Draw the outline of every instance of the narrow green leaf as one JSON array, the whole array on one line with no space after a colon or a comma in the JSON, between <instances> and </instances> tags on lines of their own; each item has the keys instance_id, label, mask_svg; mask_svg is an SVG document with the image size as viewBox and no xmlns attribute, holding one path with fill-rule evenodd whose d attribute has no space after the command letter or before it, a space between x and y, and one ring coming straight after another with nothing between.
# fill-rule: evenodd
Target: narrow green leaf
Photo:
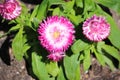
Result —
<instances>
[{"instance_id":1,"label":"narrow green leaf","mask_svg":"<svg viewBox=\"0 0 120 80\"><path fill-rule=\"evenodd\" d=\"M39 6L38 11L36 17L37 18L41 21L46 17L48 5L48 0L43 0L41 4Z\"/></svg>"},{"instance_id":2,"label":"narrow green leaf","mask_svg":"<svg viewBox=\"0 0 120 80\"><path fill-rule=\"evenodd\" d=\"M30 49L31 46L26 43L26 44L23 45L23 53L24 53L29 49Z\"/></svg>"},{"instance_id":3,"label":"narrow green leaf","mask_svg":"<svg viewBox=\"0 0 120 80\"><path fill-rule=\"evenodd\" d=\"M113 18L108 14L103 11L100 7L101 6L97 6L96 13L99 13L100 16L101 14L105 16L107 20L110 25L111 31L110 29L110 34L108 38L113 45L119 49L120 49L120 37L115 37L120 35L120 30L116 24Z\"/></svg>"},{"instance_id":4,"label":"narrow green leaf","mask_svg":"<svg viewBox=\"0 0 120 80\"><path fill-rule=\"evenodd\" d=\"M57 80L66 80L65 77L64 73L62 68L60 66L60 71L58 75Z\"/></svg>"},{"instance_id":5,"label":"narrow green leaf","mask_svg":"<svg viewBox=\"0 0 120 80\"><path fill-rule=\"evenodd\" d=\"M12 20L8 22L9 26L11 24L13 24L17 22L14 20Z\"/></svg>"},{"instance_id":6,"label":"narrow green leaf","mask_svg":"<svg viewBox=\"0 0 120 80\"><path fill-rule=\"evenodd\" d=\"M106 43L102 41L101 42L97 42L97 50L99 53L103 53L102 50L102 46Z\"/></svg>"},{"instance_id":7,"label":"narrow green leaf","mask_svg":"<svg viewBox=\"0 0 120 80\"><path fill-rule=\"evenodd\" d=\"M46 63L46 67L49 74L50 74L54 77L56 77L57 76L59 72L59 68L57 64L57 62L51 62L47 64Z\"/></svg>"},{"instance_id":8,"label":"narrow green leaf","mask_svg":"<svg viewBox=\"0 0 120 80\"><path fill-rule=\"evenodd\" d=\"M54 9L52 15L60 15L60 8L58 7Z\"/></svg>"},{"instance_id":9,"label":"narrow green leaf","mask_svg":"<svg viewBox=\"0 0 120 80\"><path fill-rule=\"evenodd\" d=\"M85 0L83 1L85 9L84 11L86 12L87 11L94 11L95 9L95 4L93 0Z\"/></svg>"},{"instance_id":10,"label":"narrow green leaf","mask_svg":"<svg viewBox=\"0 0 120 80\"><path fill-rule=\"evenodd\" d=\"M108 54L117 59L119 62L118 67L120 63L120 55L118 51L115 47L108 45L107 45L103 42L99 42L97 46L97 51L102 54L104 54L102 56L104 57L104 61L109 65L112 70L115 68L115 67L110 57L104 55L107 54Z\"/></svg>"},{"instance_id":11,"label":"narrow green leaf","mask_svg":"<svg viewBox=\"0 0 120 80\"><path fill-rule=\"evenodd\" d=\"M32 68L34 73L39 80L50 80L46 69L45 70L46 67L44 61L43 63L41 59L43 58L40 56L36 54L38 53L33 52L32 55Z\"/></svg>"},{"instance_id":12,"label":"narrow green leaf","mask_svg":"<svg viewBox=\"0 0 120 80\"><path fill-rule=\"evenodd\" d=\"M14 31L19 29L21 26L20 24L16 24L18 25L14 26L11 28L10 29L8 32Z\"/></svg>"},{"instance_id":13,"label":"narrow green leaf","mask_svg":"<svg viewBox=\"0 0 120 80\"><path fill-rule=\"evenodd\" d=\"M79 40L76 41L71 47L72 52L76 54L81 52L83 50L87 49L90 45L87 43L79 39Z\"/></svg>"},{"instance_id":14,"label":"narrow green leaf","mask_svg":"<svg viewBox=\"0 0 120 80\"><path fill-rule=\"evenodd\" d=\"M75 0L76 2L77 7L83 8L83 4L84 6L83 1L84 0Z\"/></svg>"},{"instance_id":15,"label":"narrow green leaf","mask_svg":"<svg viewBox=\"0 0 120 80\"><path fill-rule=\"evenodd\" d=\"M52 5L58 5L66 3L62 0L49 0L49 7Z\"/></svg>"},{"instance_id":16,"label":"narrow green leaf","mask_svg":"<svg viewBox=\"0 0 120 80\"><path fill-rule=\"evenodd\" d=\"M95 48L91 48L94 50L92 50L95 54L96 57L100 64L104 66L105 64L105 62L102 54L98 52L97 52Z\"/></svg>"},{"instance_id":17,"label":"narrow green leaf","mask_svg":"<svg viewBox=\"0 0 120 80\"><path fill-rule=\"evenodd\" d=\"M120 61L120 54L118 50L112 46L104 44L106 45L102 46L102 49L106 51L104 52L106 52L115 58L119 61Z\"/></svg>"},{"instance_id":18,"label":"narrow green leaf","mask_svg":"<svg viewBox=\"0 0 120 80\"><path fill-rule=\"evenodd\" d=\"M110 67L112 71L113 69L114 71L115 67L112 61L107 57L103 55L104 60Z\"/></svg>"},{"instance_id":19,"label":"narrow green leaf","mask_svg":"<svg viewBox=\"0 0 120 80\"><path fill-rule=\"evenodd\" d=\"M76 25L80 25L78 24L83 21L82 17L80 15L76 16L72 14L69 14L67 15L72 22Z\"/></svg>"},{"instance_id":20,"label":"narrow green leaf","mask_svg":"<svg viewBox=\"0 0 120 80\"><path fill-rule=\"evenodd\" d=\"M23 51L23 38L22 40L23 36L23 27L21 27L19 31L16 35L14 39L13 40L12 44L13 54L14 54L16 59L21 60L24 54Z\"/></svg>"},{"instance_id":21,"label":"narrow green leaf","mask_svg":"<svg viewBox=\"0 0 120 80\"><path fill-rule=\"evenodd\" d=\"M61 6L63 7L65 12L69 13L73 8L75 0L71 0L73 1L64 2L66 3Z\"/></svg>"},{"instance_id":22,"label":"narrow green leaf","mask_svg":"<svg viewBox=\"0 0 120 80\"><path fill-rule=\"evenodd\" d=\"M80 67L79 63L80 65L79 59L78 61L79 54L74 54L76 55L72 55L71 57L66 56L64 59L64 66L66 75L69 80L75 80L76 76L76 72L78 68L79 65Z\"/></svg>"},{"instance_id":23,"label":"narrow green leaf","mask_svg":"<svg viewBox=\"0 0 120 80\"><path fill-rule=\"evenodd\" d=\"M35 32L38 27L40 22L39 19L35 18L33 20L33 24L32 27L36 30L34 30Z\"/></svg>"},{"instance_id":24,"label":"narrow green leaf","mask_svg":"<svg viewBox=\"0 0 120 80\"><path fill-rule=\"evenodd\" d=\"M85 57L83 53L84 52L82 52L79 58L80 61L82 61Z\"/></svg>"},{"instance_id":25,"label":"narrow green leaf","mask_svg":"<svg viewBox=\"0 0 120 80\"><path fill-rule=\"evenodd\" d=\"M110 24L111 28L111 32L109 37L108 37L112 44L119 49L120 49L120 37L116 37L120 35L120 30L111 16L107 15L107 19Z\"/></svg>"},{"instance_id":26,"label":"narrow green leaf","mask_svg":"<svg viewBox=\"0 0 120 80\"><path fill-rule=\"evenodd\" d=\"M30 21L34 20L33 19L37 14L39 7L39 5L36 5L30 17Z\"/></svg>"},{"instance_id":27,"label":"narrow green leaf","mask_svg":"<svg viewBox=\"0 0 120 80\"><path fill-rule=\"evenodd\" d=\"M100 4L105 6L114 10L120 14L120 0L96 0L94 1Z\"/></svg>"},{"instance_id":28,"label":"narrow green leaf","mask_svg":"<svg viewBox=\"0 0 120 80\"><path fill-rule=\"evenodd\" d=\"M84 50L85 57L83 63L84 71L87 71L89 68L91 64L91 61L90 50Z\"/></svg>"},{"instance_id":29,"label":"narrow green leaf","mask_svg":"<svg viewBox=\"0 0 120 80\"><path fill-rule=\"evenodd\" d=\"M73 80L80 80L81 76L80 75L80 66L78 66L76 70L76 71L75 79Z\"/></svg>"}]
</instances>

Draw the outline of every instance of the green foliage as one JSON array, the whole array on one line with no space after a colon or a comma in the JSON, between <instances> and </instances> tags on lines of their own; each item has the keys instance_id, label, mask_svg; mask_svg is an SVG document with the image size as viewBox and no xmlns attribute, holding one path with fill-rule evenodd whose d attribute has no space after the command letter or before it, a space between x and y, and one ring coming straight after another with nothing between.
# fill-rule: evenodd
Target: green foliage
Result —
<instances>
[{"instance_id":1,"label":"green foliage","mask_svg":"<svg viewBox=\"0 0 120 80\"><path fill-rule=\"evenodd\" d=\"M78 16L71 14L68 15L68 16L71 21L76 25L80 25L78 24L84 20L82 18L79 14Z\"/></svg>"},{"instance_id":2,"label":"green foliage","mask_svg":"<svg viewBox=\"0 0 120 80\"><path fill-rule=\"evenodd\" d=\"M102 46L103 50L107 53L115 58L119 61L120 61L120 56L119 58L120 55L118 50L112 46L107 45L103 45L105 46Z\"/></svg>"},{"instance_id":3,"label":"green foliage","mask_svg":"<svg viewBox=\"0 0 120 80\"><path fill-rule=\"evenodd\" d=\"M46 80L50 80L48 75L47 72L46 67L44 62L42 62L42 57L38 55L36 54L38 53L33 52L32 55L32 68L34 73L38 78L39 79Z\"/></svg>"},{"instance_id":4,"label":"green foliage","mask_svg":"<svg viewBox=\"0 0 120 80\"><path fill-rule=\"evenodd\" d=\"M83 2L83 0L75 0L77 7L83 8L84 7Z\"/></svg>"},{"instance_id":5,"label":"green foliage","mask_svg":"<svg viewBox=\"0 0 120 80\"><path fill-rule=\"evenodd\" d=\"M111 26L111 32L109 38L109 39L113 45L119 49L120 49L120 38L115 36L119 36L120 34L120 30L115 23L115 22L111 16L107 16L107 20L108 20Z\"/></svg>"},{"instance_id":6,"label":"green foliage","mask_svg":"<svg viewBox=\"0 0 120 80\"><path fill-rule=\"evenodd\" d=\"M96 2L105 6L109 8L114 10L120 14L120 0L95 0Z\"/></svg>"},{"instance_id":7,"label":"green foliage","mask_svg":"<svg viewBox=\"0 0 120 80\"><path fill-rule=\"evenodd\" d=\"M112 61L110 60L113 59L113 56L117 61L118 59L118 63L119 62L117 67L119 67L120 60L119 56L120 58L120 53L119 52L115 47L108 45L103 42L99 42L97 46L97 48L98 52L103 54L105 55L102 55L105 62L107 62L105 63L109 65L112 70L116 69L115 68L115 67ZM109 56L108 57L108 55L109 55Z\"/></svg>"},{"instance_id":8,"label":"green foliage","mask_svg":"<svg viewBox=\"0 0 120 80\"><path fill-rule=\"evenodd\" d=\"M89 43L87 43L79 39L80 40L75 41L75 43L71 46L71 50L72 50L74 54L80 53L81 51L85 50L90 47Z\"/></svg>"},{"instance_id":9,"label":"green foliage","mask_svg":"<svg viewBox=\"0 0 120 80\"><path fill-rule=\"evenodd\" d=\"M65 13L67 13L71 12L72 8L73 10L74 2L76 1L73 0L68 2L67 2L62 5L63 8Z\"/></svg>"},{"instance_id":10,"label":"green foliage","mask_svg":"<svg viewBox=\"0 0 120 80\"><path fill-rule=\"evenodd\" d=\"M52 76L55 77L57 76L59 72L59 68L57 64L57 62L51 62L47 64L46 65L48 73Z\"/></svg>"},{"instance_id":11,"label":"green foliage","mask_svg":"<svg viewBox=\"0 0 120 80\"><path fill-rule=\"evenodd\" d=\"M12 26L12 28L9 28L11 29L7 32L17 31L16 30L20 29L21 25L20 24L16 24L18 25Z\"/></svg>"},{"instance_id":12,"label":"green foliage","mask_svg":"<svg viewBox=\"0 0 120 80\"><path fill-rule=\"evenodd\" d=\"M107 57L103 55L104 60L106 63L106 64L110 66L111 70L115 70L115 67L112 61L110 61L112 60Z\"/></svg>"},{"instance_id":13,"label":"green foliage","mask_svg":"<svg viewBox=\"0 0 120 80\"><path fill-rule=\"evenodd\" d=\"M75 54L69 57L70 56L66 56L64 59L64 66L66 75L68 79L69 80L79 80L80 78L80 74L81 73L77 72L81 70L77 67L80 67L80 64L78 63L80 63L78 59L79 54Z\"/></svg>"},{"instance_id":14,"label":"green foliage","mask_svg":"<svg viewBox=\"0 0 120 80\"><path fill-rule=\"evenodd\" d=\"M95 55L97 59L101 65L105 66L105 61L102 54L98 52L97 51L95 48L96 47L92 48Z\"/></svg>"},{"instance_id":15,"label":"green foliage","mask_svg":"<svg viewBox=\"0 0 120 80\"><path fill-rule=\"evenodd\" d=\"M54 9L52 15L60 15L61 13L60 8L58 7Z\"/></svg>"},{"instance_id":16,"label":"green foliage","mask_svg":"<svg viewBox=\"0 0 120 80\"><path fill-rule=\"evenodd\" d=\"M57 79L58 80L66 80L66 78L65 78L63 69L60 67L60 71L58 76Z\"/></svg>"},{"instance_id":17,"label":"green foliage","mask_svg":"<svg viewBox=\"0 0 120 80\"><path fill-rule=\"evenodd\" d=\"M85 55L83 63L84 71L87 71L89 68L91 64L91 61L90 50L84 50L84 53Z\"/></svg>"},{"instance_id":18,"label":"green foliage","mask_svg":"<svg viewBox=\"0 0 120 80\"><path fill-rule=\"evenodd\" d=\"M30 46L26 44L26 39L23 35L24 31L23 33L23 27L21 25L21 28L20 28L18 33L16 35L12 43L12 47L14 55L15 55L16 59L21 60L22 60L22 56L23 57L25 52L30 48ZM12 28L11 30L13 30Z\"/></svg>"},{"instance_id":19,"label":"green foliage","mask_svg":"<svg viewBox=\"0 0 120 80\"><path fill-rule=\"evenodd\" d=\"M37 11L36 14L36 18L40 21L42 21L46 16L47 12L48 0L43 0L41 4L40 6L39 4L38 10L35 11Z\"/></svg>"},{"instance_id":20,"label":"green foliage","mask_svg":"<svg viewBox=\"0 0 120 80\"><path fill-rule=\"evenodd\" d=\"M119 38L120 33L120 29L119 29L111 15L107 13L100 6L104 6L114 10L120 14L120 1L118 0L71 0L67 1L61 0L42 0L42 2L34 7L33 11L31 12L27 9L25 5L22 5L23 9L21 15L14 20L9 21L9 25L13 24L16 25L10 28L6 34L10 34L12 32L17 32L12 42L12 45L13 53L16 59L21 60L23 59L23 55L29 61L34 75L40 80L79 80L81 79L80 70L80 64L82 64L84 69L84 71L88 71L91 65L91 60L93 56L94 54L94 56L102 66L108 66L112 69L110 70L115 70L116 68L120 68L120 52L119 54L120 46L120 36ZM40 23L49 16L53 16L54 15L63 16L69 19L74 25L74 27L76 31L75 35L75 39L73 43L70 47L66 52L66 56L59 62L53 62L47 59L48 52L39 44L38 37L37 29L38 29ZM111 29L110 34L107 39L100 42L92 42L88 40L87 41L85 37L82 33L82 25L87 18L89 18L95 14L99 16L105 16L106 19L109 24ZM114 65L114 60L118 60L118 64ZM4 19L3 22L5 21Z\"/></svg>"}]
</instances>

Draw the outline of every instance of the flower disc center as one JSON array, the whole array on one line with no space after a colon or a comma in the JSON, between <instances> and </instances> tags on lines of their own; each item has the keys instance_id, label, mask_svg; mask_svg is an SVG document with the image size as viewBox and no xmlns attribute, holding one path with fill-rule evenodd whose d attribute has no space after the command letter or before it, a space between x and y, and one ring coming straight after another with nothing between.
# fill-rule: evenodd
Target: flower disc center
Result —
<instances>
[{"instance_id":1,"label":"flower disc center","mask_svg":"<svg viewBox=\"0 0 120 80\"><path fill-rule=\"evenodd\" d=\"M60 32L59 31L55 31L53 34L53 38L56 39L60 36Z\"/></svg>"}]
</instances>

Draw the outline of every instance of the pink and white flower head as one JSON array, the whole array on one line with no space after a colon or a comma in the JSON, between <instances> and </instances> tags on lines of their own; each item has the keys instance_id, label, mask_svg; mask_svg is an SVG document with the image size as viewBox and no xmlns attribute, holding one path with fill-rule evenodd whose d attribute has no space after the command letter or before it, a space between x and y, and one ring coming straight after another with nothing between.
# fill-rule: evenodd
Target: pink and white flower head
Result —
<instances>
[{"instance_id":1,"label":"pink and white flower head","mask_svg":"<svg viewBox=\"0 0 120 80\"><path fill-rule=\"evenodd\" d=\"M0 8L0 13L2 17L8 20L10 20L14 19L18 16L20 15L22 7L20 5L16 0L4 0L6 1L2 4L0 4L1 5Z\"/></svg>"},{"instance_id":2,"label":"pink and white flower head","mask_svg":"<svg viewBox=\"0 0 120 80\"><path fill-rule=\"evenodd\" d=\"M55 52L51 53L47 56L48 58L49 59L53 61L60 61L65 55L65 53L63 52Z\"/></svg>"},{"instance_id":3,"label":"pink and white flower head","mask_svg":"<svg viewBox=\"0 0 120 80\"><path fill-rule=\"evenodd\" d=\"M73 42L74 38L75 38L74 34L75 32L73 24L66 18L65 17L51 16L52 17L48 17L46 21L45 19L44 22L39 25L38 34L39 32L39 38L41 45L47 49L50 53L50 56L49 54L48 58L53 60L56 61L60 60L63 56L64 58L63 54Z\"/></svg>"},{"instance_id":4,"label":"pink and white flower head","mask_svg":"<svg viewBox=\"0 0 120 80\"><path fill-rule=\"evenodd\" d=\"M95 15L85 21L83 24L82 30L83 28L83 33L89 40L94 41L101 41L109 36L110 32L110 27L109 22L108 24L104 17L100 16L97 16Z\"/></svg>"}]
</instances>

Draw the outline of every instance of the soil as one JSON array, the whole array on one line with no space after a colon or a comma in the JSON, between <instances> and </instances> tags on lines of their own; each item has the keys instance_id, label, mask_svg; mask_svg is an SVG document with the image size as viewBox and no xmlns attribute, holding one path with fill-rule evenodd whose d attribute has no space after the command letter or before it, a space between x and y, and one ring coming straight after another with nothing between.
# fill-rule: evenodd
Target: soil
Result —
<instances>
[{"instance_id":1,"label":"soil","mask_svg":"<svg viewBox=\"0 0 120 80\"><path fill-rule=\"evenodd\" d=\"M10 46L12 37L13 36L9 35L7 36L6 36L2 38L0 38L0 80L36 80L28 74L28 72L25 60L19 61L17 61L14 57L12 53L11 44ZM95 58L93 58L92 61L92 65L89 71L85 72L83 72L82 64L81 67L81 75L82 79L80 80L120 80L120 70L116 69L115 71L111 71L108 67L104 67L99 64ZM120 16L115 12L111 10L112 15L116 22L120 29ZM4 34L6 31L5 29L4 31L3 25L0 24L0 34ZM26 3L28 7L32 8L34 6L32 6L28 3ZM25 1L27 0L22 0Z\"/></svg>"}]
</instances>

